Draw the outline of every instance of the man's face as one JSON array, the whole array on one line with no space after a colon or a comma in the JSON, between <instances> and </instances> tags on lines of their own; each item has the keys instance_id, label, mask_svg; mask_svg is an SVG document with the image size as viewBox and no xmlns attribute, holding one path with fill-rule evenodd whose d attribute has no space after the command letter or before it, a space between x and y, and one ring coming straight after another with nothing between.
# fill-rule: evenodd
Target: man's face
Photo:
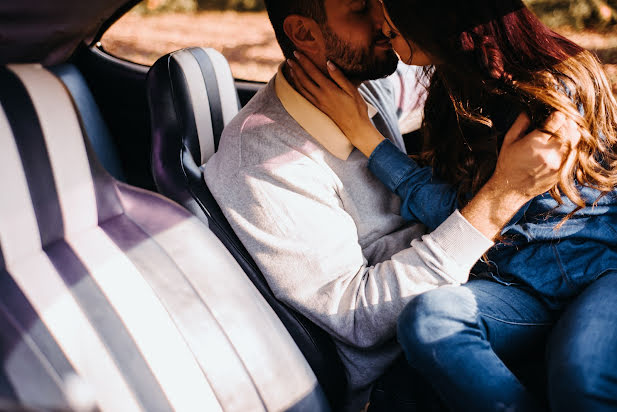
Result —
<instances>
[{"instance_id":1,"label":"man's face","mask_svg":"<svg viewBox=\"0 0 617 412\"><path fill-rule=\"evenodd\" d=\"M327 22L321 27L325 43L325 55L326 59L333 61L346 75L350 80L359 82L383 77L393 73L396 68L398 59L391 47L389 39L382 34L382 26L384 22L383 10L378 0L325 0L324 4L327 18Z\"/></svg>"}]
</instances>

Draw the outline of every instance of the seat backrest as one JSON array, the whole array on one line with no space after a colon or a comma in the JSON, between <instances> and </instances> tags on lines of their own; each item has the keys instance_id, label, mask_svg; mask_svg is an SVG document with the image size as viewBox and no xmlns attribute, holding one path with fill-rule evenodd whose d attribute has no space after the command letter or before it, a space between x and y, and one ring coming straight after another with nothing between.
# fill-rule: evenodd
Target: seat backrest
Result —
<instances>
[{"instance_id":1,"label":"seat backrest","mask_svg":"<svg viewBox=\"0 0 617 412\"><path fill-rule=\"evenodd\" d=\"M203 208L197 203L195 191L199 192L203 182L200 168L216 150L223 128L239 111L239 102L230 68L225 58L214 49L194 47L180 50L161 57L149 70L147 91L152 125L156 126L152 133L152 172L158 191L168 197L177 201L203 220L207 221Z\"/></svg>"},{"instance_id":2,"label":"seat backrest","mask_svg":"<svg viewBox=\"0 0 617 412\"><path fill-rule=\"evenodd\" d=\"M167 411L198 410L217 411L278 410L307 411L330 409L313 373L281 322L211 231L190 213L162 196L118 182L100 166L86 136L90 132L65 87L55 75L39 65L11 65L0 70L0 185L3 195L0 212L0 397L34 408L118 411Z\"/></svg>"},{"instance_id":3,"label":"seat backrest","mask_svg":"<svg viewBox=\"0 0 617 412\"><path fill-rule=\"evenodd\" d=\"M302 315L276 299L259 269L230 226L206 185L200 166L204 164L218 146L222 126L215 119L222 119L225 126L237 111L237 107L232 107L237 95L229 65L221 54L212 49L188 48L163 56L151 68L148 74L148 92L153 138L152 164L156 184L159 191L184 206L207 223L212 231L218 236L283 322L315 373L331 404L336 408L346 391L346 374L331 337L324 331ZM218 101L223 102L220 109Z\"/></svg>"}]
</instances>

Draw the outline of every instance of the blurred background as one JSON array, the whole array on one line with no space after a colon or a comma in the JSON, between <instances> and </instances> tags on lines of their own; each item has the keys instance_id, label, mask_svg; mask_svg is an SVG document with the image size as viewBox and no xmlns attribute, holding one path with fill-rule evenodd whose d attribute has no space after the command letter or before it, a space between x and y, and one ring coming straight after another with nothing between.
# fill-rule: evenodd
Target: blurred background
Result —
<instances>
[{"instance_id":1,"label":"blurred background","mask_svg":"<svg viewBox=\"0 0 617 412\"><path fill-rule=\"evenodd\" d=\"M161 55L187 46L201 46L212 47L223 53L229 61L236 78L257 81L267 81L275 72L282 58L264 9L263 0L144 0L109 29L100 41L105 50L118 57L142 64L150 65ZM595 52L602 62L612 84L613 92L617 94L617 0L525 0L527 4L547 25L586 48Z\"/></svg>"}]
</instances>

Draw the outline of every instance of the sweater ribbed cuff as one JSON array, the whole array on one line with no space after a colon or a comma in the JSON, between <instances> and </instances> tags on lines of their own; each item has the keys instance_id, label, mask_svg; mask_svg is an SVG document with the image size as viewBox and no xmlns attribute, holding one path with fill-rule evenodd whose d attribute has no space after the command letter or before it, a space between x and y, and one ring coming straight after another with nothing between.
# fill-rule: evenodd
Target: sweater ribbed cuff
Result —
<instances>
[{"instance_id":1,"label":"sweater ribbed cuff","mask_svg":"<svg viewBox=\"0 0 617 412\"><path fill-rule=\"evenodd\" d=\"M430 234L433 241L440 246L447 255L459 265L470 270L473 266L488 249L493 246L494 242L487 238L464 218L457 209L456 211Z\"/></svg>"}]
</instances>

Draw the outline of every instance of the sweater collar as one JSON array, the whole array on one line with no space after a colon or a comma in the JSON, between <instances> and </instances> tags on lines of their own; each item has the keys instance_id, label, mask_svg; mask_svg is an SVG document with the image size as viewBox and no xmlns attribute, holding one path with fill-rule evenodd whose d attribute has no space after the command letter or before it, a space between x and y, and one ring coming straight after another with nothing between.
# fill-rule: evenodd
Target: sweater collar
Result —
<instances>
[{"instance_id":1,"label":"sweater collar","mask_svg":"<svg viewBox=\"0 0 617 412\"><path fill-rule=\"evenodd\" d=\"M293 88L289 83L283 74L282 70L283 64L281 64L275 77L275 91L277 96L285 109L304 130L305 130L329 152L336 157L342 160L346 160L349 156L354 148L341 130L330 118L311 103ZM368 113L371 118L377 113L377 109L368 103L367 104Z\"/></svg>"}]
</instances>

